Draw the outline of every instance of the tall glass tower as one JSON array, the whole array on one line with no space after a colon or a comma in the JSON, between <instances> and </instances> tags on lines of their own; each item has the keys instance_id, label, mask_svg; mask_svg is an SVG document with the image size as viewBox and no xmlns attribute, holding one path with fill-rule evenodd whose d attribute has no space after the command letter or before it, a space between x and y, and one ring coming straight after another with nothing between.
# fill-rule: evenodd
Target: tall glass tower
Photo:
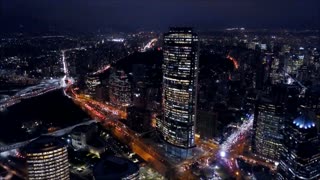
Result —
<instances>
[{"instance_id":1,"label":"tall glass tower","mask_svg":"<svg viewBox=\"0 0 320 180\"><path fill-rule=\"evenodd\" d=\"M300 116L292 121L288 122L288 123L283 131L284 136L283 143L283 147L280 152L280 162L278 168L278 173L276 179L281 180L320 180L320 143L319 134L317 133L316 118L314 112L305 112Z\"/></svg>"},{"instance_id":2,"label":"tall glass tower","mask_svg":"<svg viewBox=\"0 0 320 180\"><path fill-rule=\"evenodd\" d=\"M279 150L281 146L282 134L281 136L280 130L284 120L285 110L283 104L279 104L270 99L263 97L261 97L257 105L255 114L254 127L254 131L252 145L252 151L261 157L268 160L277 161L279 160Z\"/></svg>"},{"instance_id":3,"label":"tall glass tower","mask_svg":"<svg viewBox=\"0 0 320 180\"><path fill-rule=\"evenodd\" d=\"M164 112L163 117L158 124L158 127L165 141L169 143L167 150L178 156L184 157L189 156L191 152L190 149L195 146L195 132L196 110L197 89L198 69L198 61L199 57L198 48L198 36L194 33L192 28L170 28L169 32L164 35L164 40L163 53L164 57L163 68L163 110Z\"/></svg>"}]
</instances>

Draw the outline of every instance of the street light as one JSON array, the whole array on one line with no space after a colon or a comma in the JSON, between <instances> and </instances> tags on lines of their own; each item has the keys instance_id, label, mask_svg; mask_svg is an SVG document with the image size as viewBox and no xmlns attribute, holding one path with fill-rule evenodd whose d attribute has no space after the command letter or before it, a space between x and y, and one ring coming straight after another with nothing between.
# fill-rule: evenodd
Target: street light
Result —
<instances>
[{"instance_id":1,"label":"street light","mask_svg":"<svg viewBox=\"0 0 320 180\"><path fill-rule=\"evenodd\" d=\"M226 157L226 152L225 151L221 151L220 154L220 155L222 158Z\"/></svg>"}]
</instances>

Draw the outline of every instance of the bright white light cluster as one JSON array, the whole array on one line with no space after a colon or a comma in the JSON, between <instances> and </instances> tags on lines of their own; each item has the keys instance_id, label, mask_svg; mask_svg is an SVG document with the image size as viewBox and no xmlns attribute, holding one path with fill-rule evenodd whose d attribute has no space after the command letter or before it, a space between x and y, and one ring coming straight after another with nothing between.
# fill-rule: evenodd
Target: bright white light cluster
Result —
<instances>
[{"instance_id":1,"label":"bright white light cluster","mask_svg":"<svg viewBox=\"0 0 320 180\"><path fill-rule=\"evenodd\" d=\"M65 58L65 51L62 51L62 57L63 71L66 76L68 73L68 71Z\"/></svg>"},{"instance_id":2,"label":"bright white light cluster","mask_svg":"<svg viewBox=\"0 0 320 180\"><path fill-rule=\"evenodd\" d=\"M288 73L284 70L283 70L285 74L288 78L287 79L287 84L292 84L293 82L297 82L298 83L301 88L302 86L302 92L304 93L307 88L307 87L302 84L301 82L294 78Z\"/></svg>"},{"instance_id":3,"label":"bright white light cluster","mask_svg":"<svg viewBox=\"0 0 320 180\"><path fill-rule=\"evenodd\" d=\"M152 48L154 43L158 41L158 40L159 39L155 38L153 39L147 43L147 45L143 48L143 52L144 52L148 49Z\"/></svg>"},{"instance_id":4,"label":"bright white light cluster","mask_svg":"<svg viewBox=\"0 0 320 180\"><path fill-rule=\"evenodd\" d=\"M220 147L220 155L221 157L225 157L226 156L226 152L228 152L233 144L235 144L239 137L240 139L241 135L246 133L252 128L254 116L253 114L249 116L247 121L244 121L242 125L234 132L230 135L227 139Z\"/></svg>"}]
</instances>

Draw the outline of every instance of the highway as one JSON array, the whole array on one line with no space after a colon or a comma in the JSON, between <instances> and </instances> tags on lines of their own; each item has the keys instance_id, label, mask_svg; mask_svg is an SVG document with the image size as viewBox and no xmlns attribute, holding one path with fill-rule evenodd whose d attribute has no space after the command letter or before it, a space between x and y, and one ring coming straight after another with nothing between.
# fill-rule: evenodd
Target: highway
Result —
<instances>
[{"instance_id":1,"label":"highway","mask_svg":"<svg viewBox=\"0 0 320 180\"><path fill-rule=\"evenodd\" d=\"M232 145L236 144L239 139L244 135L248 133L248 131L252 128L253 124L254 116L253 114L247 116L247 120L244 121L241 126L228 137L226 141L222 142L224 143L220 145L220 153L226 153L231 150Z\"/></svg>"},{"instance_id":2,"label":"highway","mask_svg":"<svg viewBox=\"0 0 320 180\"><path fill-rule=\"evenodd\" d=\"M209 142L196 139L197 148L197 152L191 159L187 159L179 162L171 160L153 144L150 144L140 136L118 120L121 119L126 119L126 112L116 107L114 107L109 104L102 103L94 100L84 95L80 95L74 92L73 88L69 88L68 92L74 101L78 105L95 119L103 124L117 139L130 146L133 151L141 157L160 173L164 175L176 178L178 177L182 178L195 179L195 178L190 169L193 164L198 163L201 168L208 168L211 161L219 159L223 161L227 166L230 166L230 172L236 174L237 170L234 162L237 156L241 154L244 149L239 147L244 144L245 136L252 127L253 119L254 119L253 115L248 115L246 120L233 132L223 144L219 145ZM221 152L227 153L227 156L221 156ZM243 149L239 151L235 151L235 149Z\"/></svg>"},{"instance_id":3,"label":"highway","mask_svg":"<svg viewBox=\"0 0 320 180\"><path fill-rule=\"evenodd\" d=\"M61 60L63 73L68 77L69 77L69 72L67 63L65 54L67 51L80 50L86 50L86 48L84 47L78 47L80 48L75 48L65 49L61 50Z\"/></svg>"},{"instance_id":4,"label":"highway","mask_svg":"<svg viewBox=\"0 0 320 180\"><path fill-rule=\"evenodd\" d=\"M160 173L166 176L171 168L171 164L164 159L153 147L145 143L141 137L135 132L126 127L123 123L117 120L125 115L121 110L116 111L116 108L111 108L111 105L103 104L94 100L87 98L84 96L75 94L71 89L73 100L77 104L90 115L102 124L106 129L110 130L115 137L122 142L130 146L135 153L137 154L147 162L155 169Z\"/></svg>"},{"instance_id":5,"label":"highway","mask_svg":"<svg viewBox=\"0 0 320 180\"><path fill-rule=\"evenodd\" d=\"M196 177L190 169L194 163L198 163L201 168L210 168L209 162L217 159L222 159L226 163L230 163L226 157L221 158L220 152L225 151L232 156L232 161L243 151L234 151L233 147L239 146L244 143L244 135L252 128L253 116L248 116L248 119L229 137L227 141L220 146L216 144L198 139L196 140L198 153L195 154L191 159L187 159L179 162L173 160L168 157L159 149L154 144L150 144L140 136L118 120L118 119L126 117L126 113L123 111L111 106L110 104L105 104L94 100L82 95L76 94L70 87L68 92L74 101L78 105L95 119L100 122L120 141L130 146L132 150L147 162L156 170L164 176L181 179L195 179ZM236 173L237 170L231 168L231 173ZM234 162L232 166L236 166ZM231 160L231 156L229 156Z\"/></svg>"},{"instance_id":6,"label":"highway","mask_svg":"<svg viewBox=\"0 0 320 180\"><path fill-rule=\"evenodd\" d=\"M180 165L191 164L195 161L197 161L198 157L194 157L193 160L187 160L179 165L169 157L168 157L155 146L155 144L151 144L144 139L138 134L119 121L118 122L119 118L123 118L125 114L120 110L116 111L117 107L112 107L108 104L104 104L86 97L87 96L76 94L71 88L67 91L73 93L69 96L72 96L75 103L77 104L84 110L93 118L100 122L106 129L110 130L113 136L123 143L127 144L132 150L149 164L153 168L161 174L167 177L174 179L196 179L195 175L190 171L180 171ZM204 156L207 158L211 157L216 152L212 151L206 151L208 152L200 157ZM110 108L114 110L110 112Z\"/></svg>"},{"instance_id":7,"label":"highway","mask_svg":"<svg viewBox=\"0 0 320 180\"><path fill-rule=\"evenodd\" d=\"M9 180L13 178L13 176L16 176L22 179L26 179L25 174L27 173L23 172L20 172L16 170L15 170L8 165L6 165L0 162L0 166L8 172L5 177L1 177L0 175L0 180L4 179L5 180Z\"/></svg>"},{"instance_id":8,"label":"highway","mask_svg":"<svg viewBox=\"0 0 320 180\"><path fill-rule=\"evenodd\" d=\"M177 179L196 179L196 176L192 173L191 166L196 163L198 164L200 169L214 169L210 162L214 161L219 162L227 171L230 176L240 179L241 177L241 172L238 167L236 161L237 158L242 157L246 160L250 158L242 156L244 151L249 133L252 128L254 118L254 114L248 114L246 118L240 126L229 136L225 142L220 145L215 144L211 142L196 139L197 148L200 152L196 153L191 159L187 159L177 163L173 161L157 148L154 144L150 144L140 136L118 120L118 119L126 117L125 111L120 110L110 105L99 102L82 95L75 94L74 91L72 96L74 101L94 118L101 123L120 141L130 146L133 151L147 162L156 170L167 177ZM268 167L275 168L262 161L254 160L256 164L264 165ZM253 162L253 158L249 159Z\"/></svg>"},{"instance_id":9,"label":"highway","mask_svg":"<svg viewBox=\"0 0 320 180\"><path fill-rule=\"evenodd\" d=\"M231 60L234 65L235 69L238 69L239 68L239 64L237 60L233 57L228 54L226 58L230 60L230 62Z\"/></svg>"}]
</instances>

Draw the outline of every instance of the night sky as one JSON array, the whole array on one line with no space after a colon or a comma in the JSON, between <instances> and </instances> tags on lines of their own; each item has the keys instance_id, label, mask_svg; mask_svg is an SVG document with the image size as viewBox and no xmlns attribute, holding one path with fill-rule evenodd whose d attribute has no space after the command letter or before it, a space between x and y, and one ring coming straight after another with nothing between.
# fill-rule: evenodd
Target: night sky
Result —
<instances>
[{"instance_id":1,"label":"night sky","mask_svg":"<svg viewBox=\"0 0 320 180\"><path fill-rule=\"evenodd\" d=\"M0 19L1 24L0 31L26 30L39 31L49 29L79 31L95 31L98 29L111 29L119 31L131 31L139 29L152 30L163 30L172 25L183 25L192 26L202 29L215 29L229 27L242 26L252 28L295 28L299 29L308 28L320 28L320 0L155 0L50 0L1 0Z\"/></svg>"}]
</instances>

